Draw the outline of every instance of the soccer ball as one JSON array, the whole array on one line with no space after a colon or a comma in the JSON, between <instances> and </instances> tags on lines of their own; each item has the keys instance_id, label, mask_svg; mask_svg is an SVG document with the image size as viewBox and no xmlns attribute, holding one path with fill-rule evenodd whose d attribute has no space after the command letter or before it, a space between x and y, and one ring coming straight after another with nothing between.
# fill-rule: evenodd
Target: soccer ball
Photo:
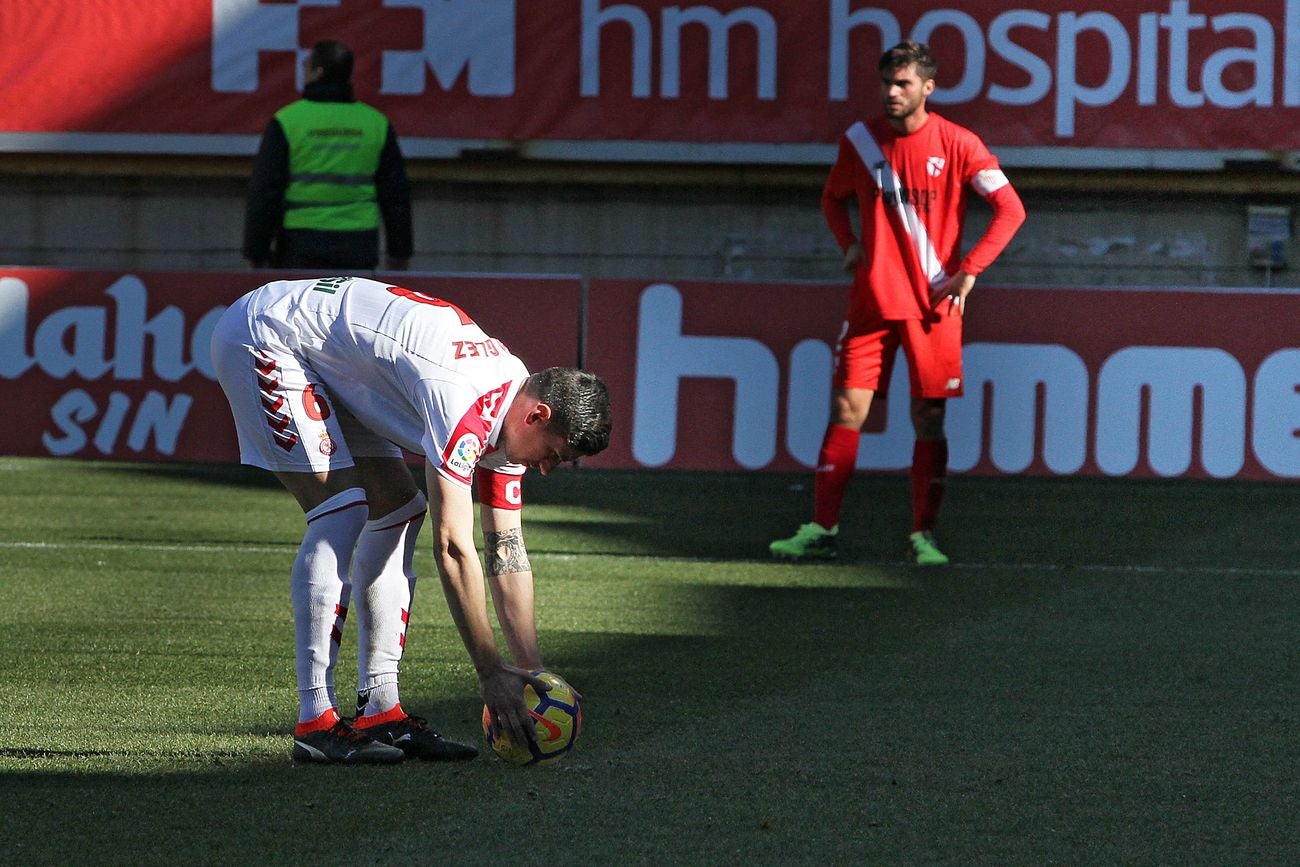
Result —
<instances>
[{"instance_id":1,"label":"soccer ball","mask_svg":"<svg viewBox=\"0 0 1300 867\"><path fill-rule=\"evenodd\" d=\"M486 705L483 710L483 727L488 742L496 754L508 762L519 765L545 764L556 762L571 750L581 730L582 720L580 701L576 692L557 674L543 670L530 672L552 687L540 697L529 683L524 686L525 703L533 719L537 743L533 745L520 745L515 743L504 733L496 730Z\"/></svg>"}]
</instances>

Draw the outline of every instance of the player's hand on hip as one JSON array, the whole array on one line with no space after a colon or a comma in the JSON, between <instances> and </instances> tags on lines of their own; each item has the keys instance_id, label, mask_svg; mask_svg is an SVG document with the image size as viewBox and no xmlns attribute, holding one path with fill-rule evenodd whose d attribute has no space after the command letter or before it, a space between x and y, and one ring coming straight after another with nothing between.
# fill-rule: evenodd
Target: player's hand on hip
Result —
<instances>
[{"instance_id":1,"label":"player's hand on hip","mask_svg":"<svg viewBox=\"0 0 1300 867\"><path fill-rule=\"evenodd\" d=\"M976 277L958 269L957 272L931 291L931 308L941 312L946 302L948 315L964 316L966 299L973 287Z\"/></svg>"},{"instance_id":2,"label":"player's hand on hip","mask_svg":"<svg viewBox=\"0 0 1300 867\"><path fill-rule=\"evenodd\" d=\"M537 742L534 725L524 700L524 684L530 684L539 695L549 690L548 684L524 669L502 662L490 670L480 673L480 691L493 724L502 731L516 744L525 745Z\"/></svg>"},{"instance_id":3,"label":"player's hand on hip","mask_svg":"<svg viewBox=\"0 0 1300 867\"><path fill-rule=\"evenodd\" d=\"M864 252L861 244L855 242L848 247L845 251L843 262L843 270L849 273L854 273L862 261Z\"/></svg>"}]
</instances>

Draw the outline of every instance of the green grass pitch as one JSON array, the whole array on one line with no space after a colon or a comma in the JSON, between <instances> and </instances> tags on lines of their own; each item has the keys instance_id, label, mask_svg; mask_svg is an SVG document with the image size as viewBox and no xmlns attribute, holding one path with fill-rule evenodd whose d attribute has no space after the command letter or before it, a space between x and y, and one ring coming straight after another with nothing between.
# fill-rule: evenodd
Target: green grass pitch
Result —
<instances>
[{"instance_id":1,"label":"green grass pitch","mask_svg":"<svg viewBox=\"0 0 1300 867\"><path fill-rule=\"evenodd\" d=\"M390 768L295 767L288 759L295 704L287 578L303 520L294 503L263 475L236 468L0 459L0 864L1102 864L1300 864L1300 488L1284 483L954 477L938 535L955 566L923 571L902 562L908 522L907 480L889 475L855 479L842 526L842 560L832 565L793 566L768 561L765 543L807 519L807 477L568 470L528 481L525 533L538 580L539 623L547 662L586 694L584 737L556 768L515 769L489 754L458 766L412 763ZM441 598L426 532L403 678L404 703L448 735L482 741L476 682ZM343 696L355 680L355 632L348 630L338 681Z\"/></svg>"}]
</instances>

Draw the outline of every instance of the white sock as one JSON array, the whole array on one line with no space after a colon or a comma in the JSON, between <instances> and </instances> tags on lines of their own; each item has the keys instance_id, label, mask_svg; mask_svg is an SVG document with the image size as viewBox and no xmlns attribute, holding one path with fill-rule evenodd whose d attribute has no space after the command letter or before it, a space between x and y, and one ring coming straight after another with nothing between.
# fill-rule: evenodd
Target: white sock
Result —
<instances>
[{"instance_id":1,"label":"white sock","mask_svg":"<svg viewBox=\"0 0 1300 867\"><path fill-rule=\"evenodd\" d=\"M333 629L331 633L331 639L329 665L330 674L326 689L326 697L331 708L339 708L332 672L336 669L341 643L347 617L349 611L352 586L350 582L345 581L342 586Z\"/></svg>"},{"instance_id":2,"label":"white sock","mask_svg":"<svg viewBox=\"0 0 1300 867\"><path fill-rule=\"evenodd\" d=\"M358 487L336 494L306 514L307 526L291 575L291 597L294 615L297 684L300 697L299 722L309 722L336 705L333 688L333 673L347 605L347 577L353 551L367 516L365 491Z\"/></svg>"},{"instance_id":3,"label":"white sock","mask_svg":"<svg viewBox=\"0 0 1300 867\"><path fill-rule=\"evenodd\" d=\"M351 576L355 587L358 630L358 714L367 716L388 711L399 703L397 684L399 664L404 651L411 598L415 581L413 563L415 550L426 513L427 501L418 492L415 497L388 515L366 523L353 559Z\"/></svg>"},{"instance_id":4,"label":"white sock","mask_svg":"<svg viewBox=\"0 0 1300 867\"><path fill-rule=\"evenodd\" d=\"M378 675L373 678L374 683L370 688L358 693L356 717L367 717L385 713L400 705L400 696L397 675L394 673L390 675ZM381 680L386 677L391 680Z\"/></svg>"}]
</instances>

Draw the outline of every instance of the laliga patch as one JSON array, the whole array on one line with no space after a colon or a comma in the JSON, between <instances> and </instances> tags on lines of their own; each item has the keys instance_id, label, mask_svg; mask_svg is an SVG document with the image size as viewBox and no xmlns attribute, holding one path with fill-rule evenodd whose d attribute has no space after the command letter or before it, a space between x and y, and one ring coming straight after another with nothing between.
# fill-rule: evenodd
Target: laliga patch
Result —
<instances>
[{"instance_id":1,"label":"laliga patch","mask_svg":"<svg viewBox=\"0 0 1300 867\"><path fill-rule=\"evenodd\" d=\"M468 478L478 463L482 449L482 441L475 433L467 432L458 439L446 453L445 460L446 467L464 477Z\"/></svg>"}]
</instances>

